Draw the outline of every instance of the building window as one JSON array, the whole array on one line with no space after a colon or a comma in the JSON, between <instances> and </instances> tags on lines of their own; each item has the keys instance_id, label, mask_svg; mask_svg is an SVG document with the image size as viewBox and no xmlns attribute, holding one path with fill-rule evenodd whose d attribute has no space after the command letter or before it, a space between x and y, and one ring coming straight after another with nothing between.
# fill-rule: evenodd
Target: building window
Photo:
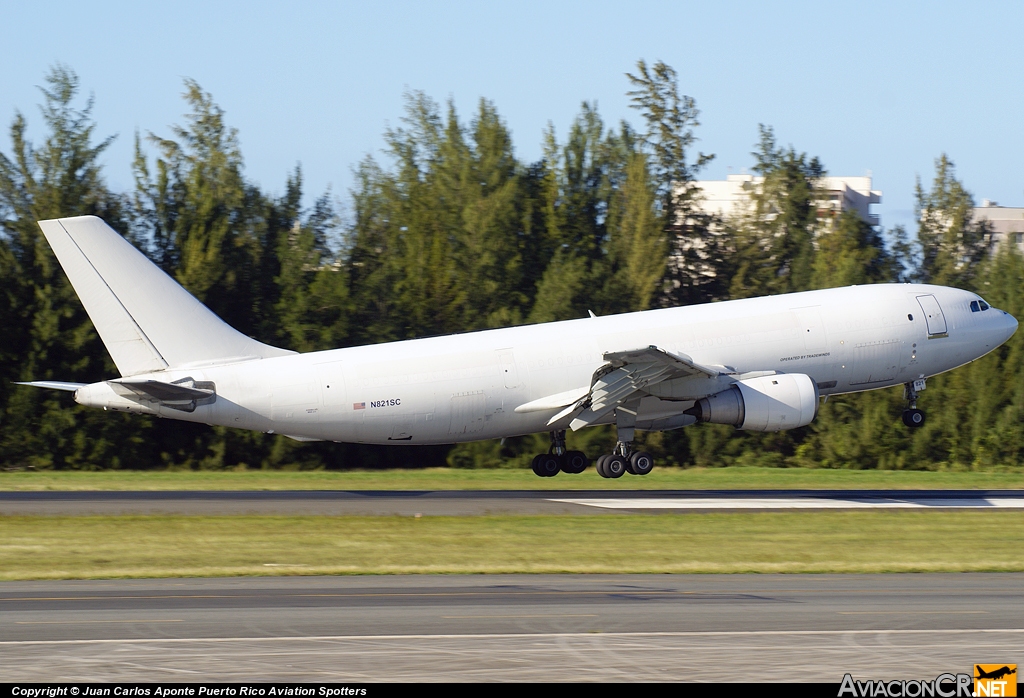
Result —
<instances>
[{"instance_id":1,"label":"building window","mask_svg":"<svg viewBox=\"0 0 1024 698\"><path fill-rule=\"evenodd\" d=\"M1016 244L1021 245L1019 244L1024 244L1024 233L1018 232L1013 234L1013 240Z\"/></svg>"}]
</instances>

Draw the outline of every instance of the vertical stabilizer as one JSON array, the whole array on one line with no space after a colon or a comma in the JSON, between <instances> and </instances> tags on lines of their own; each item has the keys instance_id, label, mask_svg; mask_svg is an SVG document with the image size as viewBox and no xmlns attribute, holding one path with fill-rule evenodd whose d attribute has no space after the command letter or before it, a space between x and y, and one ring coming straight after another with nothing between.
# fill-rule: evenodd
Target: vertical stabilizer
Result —
<instances>
[{"instance_id":1,"label":"vertical stabilizer","mask_svg":"<svg viewBox=\"0 0 1024 698\"><path fill-rule=\"evenodd\" d=\"M295 353L258 342L229 326L100 219L92 215L38 222L41 228L122 376L127 376L193 364L245 358L265 358Z\"/></svg>"}]
</instances>

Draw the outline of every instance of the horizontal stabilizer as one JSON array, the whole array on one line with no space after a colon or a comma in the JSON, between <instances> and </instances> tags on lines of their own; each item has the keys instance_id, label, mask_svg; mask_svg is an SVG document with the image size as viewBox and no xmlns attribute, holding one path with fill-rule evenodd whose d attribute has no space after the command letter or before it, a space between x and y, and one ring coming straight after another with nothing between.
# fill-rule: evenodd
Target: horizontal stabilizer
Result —
<instances>
[{"instance_id":1,"label":"horizontal stabilizer","mask_svg":"<svg viewBox=\"0 0 1024 698\"><path fill-rule=\"evenodd\" d=\"M73 392L87 384L79 383L56 381L32 381L30 382L16 382L17 385L23 385L57 390Z\"/></svg>"},{"instance_id":2,"label":"horizontal stabilizer","mask_svg":"<svg viewBox=\"0 0 1024 698\"><path fill-rule=\"evenodd\" d=\"M120 380L108 381L112 384L123 386L135 393L163 402L184 402L212 397L216 393L211 389L201 389L188 385L162 382L154 380L140 379L122 379Z\"/></svg>"},{"instance_id":3,"label":"horizontal stabilizer","mask_svg":"<svg viewBox=\"0 0 1024 698\"><path fill-rule=\"evenodd\" d=\"M99 218L91 216L39 221L40 227L84 306L121 375L129 376L172 368L287 355L294 352L265 345L239 332L228 325Z\"/></svg>"}]
</instances>

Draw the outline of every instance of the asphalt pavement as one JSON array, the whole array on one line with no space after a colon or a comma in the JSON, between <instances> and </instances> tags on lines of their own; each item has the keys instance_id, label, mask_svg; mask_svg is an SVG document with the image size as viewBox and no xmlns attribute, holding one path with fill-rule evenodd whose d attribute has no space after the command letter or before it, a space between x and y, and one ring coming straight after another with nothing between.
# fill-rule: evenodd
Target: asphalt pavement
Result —
<instances>
[{"instance_id":1,"label":"asphalt pavement","mask_svg":"<svg viewBox=\"0 0 1024 698\"><path fill-rule=\"evenodd\" d=\"M145 514L221 515L244 514L384 515L443 515L466 516L496 514L627 514L635 512L665 512L797 509L903 508L1024 508L1024 490L570 490L346 491L315 490L303 491L60 491L0 492L0 515L94 515Z\"/></svg>"},{"instance_id":2,"label":"asphalt pavement","mask_svg":"<svg viewBox=\"0 0 1024 698\"><path fill-rule=\"evenodd\" d=\"M944 671L969 671L971 663L1024 663L1024 574L897 574L891 575L552 575L281 577L260 578L15 582L0 584L0 680L241 680L324 681L437 680L769 680L838 682L848 670L860 678L931 678Z\"/></svg>"}]
</instances>

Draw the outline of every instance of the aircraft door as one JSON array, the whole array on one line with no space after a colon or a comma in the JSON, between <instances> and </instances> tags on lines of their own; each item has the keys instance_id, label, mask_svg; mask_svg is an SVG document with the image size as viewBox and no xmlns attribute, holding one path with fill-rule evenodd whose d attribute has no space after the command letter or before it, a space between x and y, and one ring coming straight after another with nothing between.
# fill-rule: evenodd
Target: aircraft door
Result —
<instances>
[{"instance_id":1,"label":"aircraft door","mask_svg":"<svg viewBox=\"0 0 1024 698\"><path fill-rule=\"evenodd\" d=\"M828 351L827 337L821 317L820 306L811 306L813 307L795 308L791 310L797 316L800 327L800 333L804 340L805 353L809 355L820 354Z\"/></svg>"},{"instance_id":2,"label":"aircraft door","mask_svg":"<svg viewBox=\"0 0 1024 698\"><path fill-rule=\"evenodd\" d=\"M925 316L928 332L928 339L947 337L947 327L945 319L940 306L935 296L930 294L917 296L917 300Z\"/></svg>"},{"instance_id":3,"label":"aircraft door","mask_svg":"<svg viewBox=\"0 0 1024 698\"><path fill-rule=\"evenodd\" d=\"M517 369L512 349L498 350L499 363L505 388L508 389L514 389L518 387L519 383Z\"/></svg>"},{"instance_id":4,"label":"aircraft door","mask_svg":"<svg viewBox=\"0 0 1024 698\"><path fill-rule=\"evenodd\" d=\"M340 413L345 399L345 383L343 373L343 367L340 361L317 364L317 370L323 402L324 414L333 416Z\"/></svg>"},{"instance_id":5,"label":"aircraft door","mask_svg":"<svg viewBox=\"0 0 1024 698\"><path fill-rule=\"evenodd\" d=\"M311 376L295 375L288 380L289 376L282 377L281 381L272 387L272 420L280 425L279 430L289 423L305 425L319 421L320 396L317 384Z\"/></svg>"}]
</instances>

